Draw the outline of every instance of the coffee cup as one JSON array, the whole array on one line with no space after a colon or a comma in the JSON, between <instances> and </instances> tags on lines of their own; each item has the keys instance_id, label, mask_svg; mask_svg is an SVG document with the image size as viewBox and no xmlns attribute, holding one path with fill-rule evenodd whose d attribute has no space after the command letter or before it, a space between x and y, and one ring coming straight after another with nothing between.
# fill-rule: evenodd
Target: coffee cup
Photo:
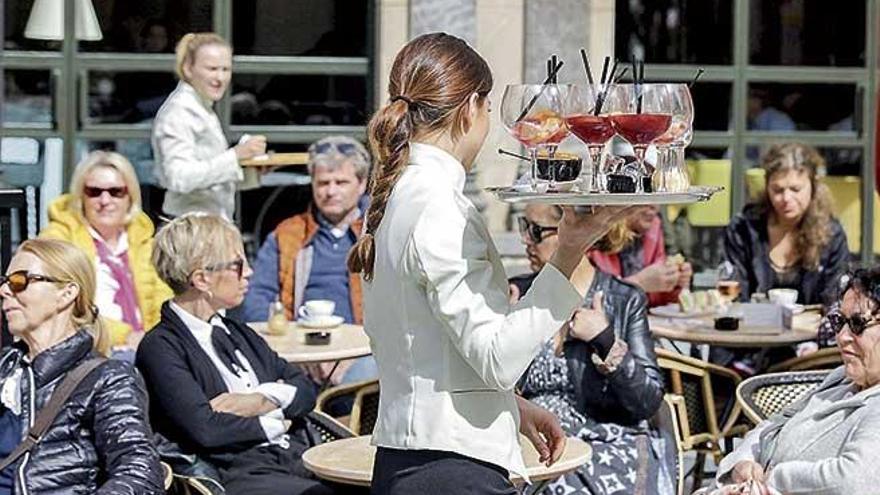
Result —
<instances>
[{"instance_id":1,"label":"coffee cup","mask_svg":"<svg viewBox=\"0 0 880 495\"><path fill-rule=\"evenodd\" d=\"M315 321L323 320L333 316L335 308L335 302L331 300L311 300L306 302L299 308L298 313L299 317L306 320Z\"/></svg>"},{"instance_id":2,"label":"coffee cup","mask_svg":"<svg viewBox=\"0 0 880 495\"><path fill-rule=\"evenodd\" d=\"M579 156L572 154L560 152L556 152L552 157L542 154L537 157L537 163L536 178L540 180L559 182L570 182L578 179L580 175L582 167L582 160Z\"/></svg>"},{"instance_id":3,"label":"coffee cup","mask_svg":"<svg viewBox=\"0 0 880 495\"><path fill-rule=\"evenodd\" d=\"M767 295L771 303L782 306L791 306L797 304L798 292L796 289L782 288L776 288L767 291Z\"/></svg>"}]
</instances>

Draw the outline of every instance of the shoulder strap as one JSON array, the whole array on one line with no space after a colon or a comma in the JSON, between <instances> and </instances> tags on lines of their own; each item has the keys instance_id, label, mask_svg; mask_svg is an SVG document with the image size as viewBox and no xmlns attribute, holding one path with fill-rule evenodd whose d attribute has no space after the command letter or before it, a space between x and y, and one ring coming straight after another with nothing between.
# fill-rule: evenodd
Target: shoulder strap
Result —
<instances>
[{"instance_id":1,"label":"shoulder strap","mask_svg":"<svg viewBox=\"0 0 880 495\"><path fill-rule=\"evenodd\" d=\"M108 359L100 357L86 360L68 373L62 382L53 392L48 402L37 414L34 424L29 430L26 436L7 457L0 462L0 470L4 469L38 444L45 433L80 382L92 371Z\"/></svg>"}]
</instances>

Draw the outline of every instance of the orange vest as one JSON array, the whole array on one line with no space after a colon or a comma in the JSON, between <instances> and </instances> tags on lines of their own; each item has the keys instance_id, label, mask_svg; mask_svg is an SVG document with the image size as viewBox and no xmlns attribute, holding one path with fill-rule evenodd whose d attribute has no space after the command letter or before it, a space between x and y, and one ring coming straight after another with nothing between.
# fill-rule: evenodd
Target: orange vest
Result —
<instances>
[{"instance_id":1,"label":"orange vest","mask_svg":"<svg viewBox=\"0 0 880 495\"><path fill-rule=\"evenodd\" d=\"M274 232L279 246L279 278L280 296L288 319L295 320L294 295L296 284L295 276L296 260L300 250L308 244L319 229L319 225L310 211L289 218L280 223ZM354 320L356 324L361 324L363 320L362 303L362 292L360 275L349 273L349 290ZM356 237L359 238L362 230L363 218L358 218L350 226Z\"/></svg>"}]
</instances>

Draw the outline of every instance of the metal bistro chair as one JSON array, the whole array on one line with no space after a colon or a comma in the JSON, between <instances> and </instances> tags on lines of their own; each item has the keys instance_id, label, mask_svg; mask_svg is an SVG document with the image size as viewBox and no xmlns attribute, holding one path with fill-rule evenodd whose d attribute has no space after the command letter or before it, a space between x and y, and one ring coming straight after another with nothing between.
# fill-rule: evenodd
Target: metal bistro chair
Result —
<instances>
[{"instance_id":1,"label":"metal bistro chair","mask_svg":"<svg viewBox=\"0 0 880 495\"><path fill-rule=\"evenodd\" d=\"M736 397L746 417L756 424L779 412L786 407L807 396L816 389L830 372L822 369L822 371L808 371L773 373L751 377L739 384L736 391Z\"/></svg>"},{"instance_id":2,"label":"metal bistro chair","mask_svg":"<svg viewBox=\"0 0 880 495\"><path fill-rule=\"evenodd\" d=\"M667 445L667 455L674 453L675 457L675 472L671 474L675 477L676 493L679 495L684 495L683 451L682 433L680 427L679 411L684 411L684 398L680 396L672 394L665 394L663 402L658 410L655 414L649 421L652 427L664 433L664 438L673 440L672 445Z\"/></svg>"},{"instance_id":3,"label":"metal bistro chair","mask_svg":"<svg viewBox=\"0 0 880 495\"><path fill-rule=\"evenodd\" d=\"M748 429L746 425L738 423L741 409L732 396L729 411L723 411L716 405L714 380L730 381L731 393L741 381L739 375L726 368L660 348L655 348L659 366L664 373L668 392L680 396L680 400L673 400L681 434L682 450L687 451L693 450L697 454L693 470L694 476L693 491L701 485L706 454L712 455L717 464L723 456L722 442L744 434Z\"/></svg>"},{"instance_id":4,"label":"metal bistro chair","mask_svg":"<svg viewBox=\"0 0 880 495\"><path fill-rule=\"evenodd\" d=\"M316 402L315 410L326 414L328 403L332 400L336 400L347 397L352 398L353 402L351 413L348 419L348 429L358 436L371 434L377 419L379 402L379 382L374 379L329 388L319 395ZM344 418L338 418L340 423L344 424Z\"/></svg>"}]
</instances>

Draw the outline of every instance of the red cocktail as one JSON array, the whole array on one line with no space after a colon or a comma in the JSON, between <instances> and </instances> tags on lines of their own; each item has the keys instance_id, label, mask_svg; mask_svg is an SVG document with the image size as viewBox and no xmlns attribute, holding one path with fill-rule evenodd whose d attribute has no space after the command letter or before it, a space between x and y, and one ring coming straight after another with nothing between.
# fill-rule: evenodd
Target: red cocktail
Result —
<instances>
[{"instance_id":1,"label":"red cocktail","mask_svg":"<svg viewBox=\"0 0 880 495\"><path fill-rule=\"evenodd\" d=\"M615 130L635 148L639 146L646 147L668 130L671 123L672 118L671 114L654 113L642 113L640 114L615 114L610 116L612 122Z\"/></svg>"}]
</instances>

